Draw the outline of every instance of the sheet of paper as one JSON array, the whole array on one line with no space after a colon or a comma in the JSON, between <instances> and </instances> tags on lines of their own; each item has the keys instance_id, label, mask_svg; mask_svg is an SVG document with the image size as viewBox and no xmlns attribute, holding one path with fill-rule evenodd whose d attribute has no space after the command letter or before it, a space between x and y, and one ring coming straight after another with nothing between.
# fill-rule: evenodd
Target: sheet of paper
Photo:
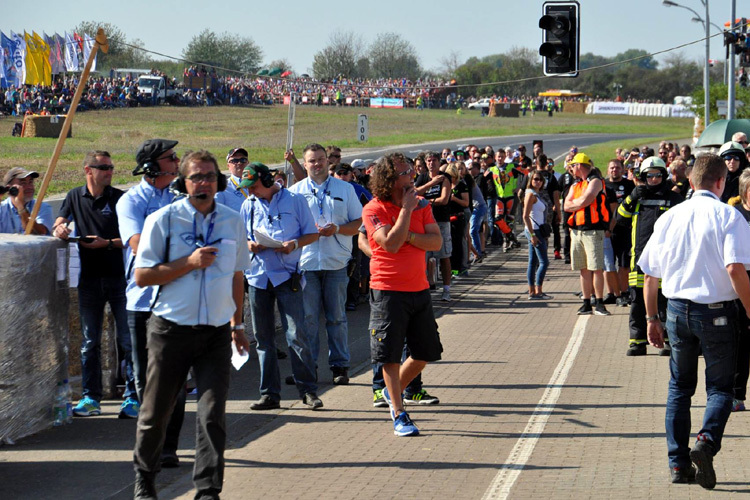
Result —
<instances>
[{"instance_id":1,"label":"sheet of paper","mask_svg":"<svg viewBox=\"0 0 750 500\"><path fill-rule=\"evenodd\" d=\"M242 354L240 354L234 342L232 342L231 345L232 349L232 353L231 362L237 371L248 361L249 357L249 352L246 351Z\"/></svg>"},{"instance_id":2,"label":"sheet of paper","mask_svg":"<svg viewBox=\"0 0 750 500\"><path fill-rule=\"evenodd\" d=\"M281 248L283 243L282 241L276 240L272 238L264 232L260 230L256 229L254 231L255 241L259 244L269 248Z\"/></svg>"}]
</instances>

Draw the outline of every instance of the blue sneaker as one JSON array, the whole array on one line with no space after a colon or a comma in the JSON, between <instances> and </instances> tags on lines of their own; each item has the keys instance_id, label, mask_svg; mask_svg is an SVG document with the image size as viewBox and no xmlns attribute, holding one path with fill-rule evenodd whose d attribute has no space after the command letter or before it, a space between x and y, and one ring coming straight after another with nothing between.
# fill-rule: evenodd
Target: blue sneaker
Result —
<instances>
[{"instance_id":1,"label":"blue sneaker","mask_svg":"<svg viewBox=\"0 0 750 500\"><path fill-rule=\"evenodd\" d=\"M128 398L122 403L118 417L120 419L137 419L138 417L140 406L139 402L135 399L131 398Z\"/></svg>"},{"instance_id":2,"label":"blue sneaker","mask_svg":"<svg viewBox=\"0 0 750 500\"><path fill-rule=\"evenodd\" d=\"M383 387L382 394L383 398L388 405L390 413L391 419L395 422L396 419L395 410L393 407L391 399L387 389L387 387Z\"/></svg>"},{"instance_id":3,"label":"blue sneaker","mask_svg":"<svg viewBox=\"0 0 750 500\"><path fill-rule=\"evenodd\" d=\"M73 409L73 414L76 416L83 417L101 415L100 403L87 396L84 396Z\"/></svg>"},{"instance_id":4,"label":"blue sneaker","mask_svg":"<svg viewBox=\"0 0 750 500\"><path fill-rule=\"evenodd\" d=\"M394 434L399 437L414 436L419 435L419 431L417 427L406 412L401 412L396 418L394 422Z\"/></svg>"}]
</instances>

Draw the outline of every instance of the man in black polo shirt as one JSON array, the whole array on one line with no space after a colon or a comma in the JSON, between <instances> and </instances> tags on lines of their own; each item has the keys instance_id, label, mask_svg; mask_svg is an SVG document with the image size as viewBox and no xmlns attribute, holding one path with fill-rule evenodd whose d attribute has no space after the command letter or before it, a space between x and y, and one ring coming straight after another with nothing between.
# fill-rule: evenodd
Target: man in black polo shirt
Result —
<instances>
[{"instance_id":1,"label":"man in black polo shirt","mask_svg":"<svg viewBox=\"0 0 750 500\"><path fill-rule=\"evenodd\" d=\"M104 309L108 301L115 319L118 344L126 364L126 378L125 399L120 410L119 418L137 418L139 405L136 395L133 375L130 337L127 321L125 288L126 284L122 251L123 245L120 237L115 207L123 192L110 186L114 167L107 151L91 151L84 158L85 185L71 190L62 205L54 225L53 234L60 239L69 240L71 230L67 224L72 220L75 224L76 233L81 239L78 243L81 267L78 289L82 339L81 350L82 378L82 398L73 410L75 416L91 416L101 414L102 382L100 348Z\"/></svg>"}]
</instances>

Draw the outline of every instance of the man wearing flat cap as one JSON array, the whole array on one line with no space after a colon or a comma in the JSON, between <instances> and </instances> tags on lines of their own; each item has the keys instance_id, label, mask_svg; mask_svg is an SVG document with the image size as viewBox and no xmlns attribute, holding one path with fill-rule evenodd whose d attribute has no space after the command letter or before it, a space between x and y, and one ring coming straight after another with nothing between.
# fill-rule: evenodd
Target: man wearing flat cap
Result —
<instances>
[{"instance_id":1,"label":"man wearing flat cap","mask_svg":"<svg viewBox=\"0 0 750 500\"><path fill-rule=\"evenodd\" d=\"M178 141L163 139L149 139L141 144L136 153L137 166L133 171L133 175L142 175L141 182L127 191L117 203L116 208L120 233L124 252L127 286L126 291L128 324L131 337L135 385L139 402L143 402L148 356L146 347L147 337L147 322L151 315L151 308L156 287L140 287L135 283L134 264L146 217L172 202L175 196L168 188L178 173L179 159L174 149ZM162 454L162 467L177 467L179 462L176 452L180 430L184 416L186 392L182 391L179 396L167 432Z\"/></svg>"},{"instance_id":2,"label":"man wearing flat cap","mask_svg":"<svg viewBox=\"0 0 750 500\"><path fill-rule=\"evenodd\" d=\"M24 233L35 204L34 195L35 191L34 184L34 179L40 177L36 171L29 171L21 167L14 167L7 172L3 179L3 184L8 190L8 198L0 203L0 232L7 233ZM31 234L40 235L46 235L50 234L53 223L52 207L43 201L36 218Z\"/></svg>"}]
</instances>

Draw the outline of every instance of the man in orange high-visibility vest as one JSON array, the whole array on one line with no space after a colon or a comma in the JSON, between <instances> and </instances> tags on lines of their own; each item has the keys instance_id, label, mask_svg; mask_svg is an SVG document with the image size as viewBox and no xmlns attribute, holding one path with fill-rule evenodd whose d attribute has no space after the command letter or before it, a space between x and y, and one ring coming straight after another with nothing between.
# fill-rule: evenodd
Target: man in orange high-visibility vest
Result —
<instances>
[{"instance_id":1,"label":"man in orange high-visibility vest","mask_svg":"<svg viewBox=\"0 0 750 500\"><path fill-rule=\"evenodd\" d=\"M605 231L609 223L609 213L606 207L606 198L603 182L598 172L594 169L589 157L583 153L577 153L571 161L573 168L573 174L579 181L569 189L564 205L566 212L571 213L567 223L571 229L571 269L580 271L583 304L578 311L579 315L595 314L600 315L610 315L603 303L603 290L604 280L603 275L604 261L603 244ZM595 302L592 307L591 298L595 293Z\"/></svg>"}]
</instances>

